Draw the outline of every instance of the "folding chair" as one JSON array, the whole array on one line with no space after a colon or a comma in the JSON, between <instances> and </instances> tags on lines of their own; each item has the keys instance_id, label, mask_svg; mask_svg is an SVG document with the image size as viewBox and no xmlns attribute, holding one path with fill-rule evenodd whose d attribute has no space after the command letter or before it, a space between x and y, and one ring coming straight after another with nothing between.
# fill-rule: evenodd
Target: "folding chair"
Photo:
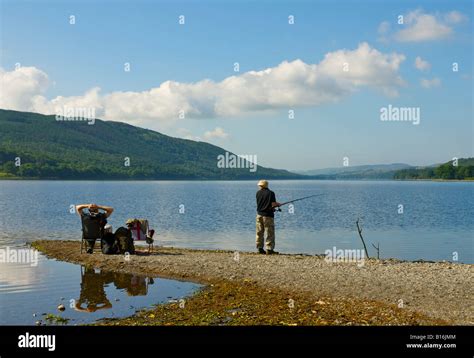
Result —
<instances>
[{"instance_id":1,"label":"folding chair","mask_svg":"<svg viewBox=\"0 0 474 358\"><path fill-rule=\"evenodd\" d=\"M139 219L133 218L135 219L128 219L126 223L128 227L132 234L133 241L145 241L148 245L148 252L151 252L153 249L153 240L154 230L149 230L149 225L148 220L144 219Z\"/></svg>"},{"instance_id":2,"label":"folding chair","mask_svg":"<svg viewBox=\"0 0 474 358\"><path fill-rule=\"evenodd\" d=\"M86 239L84 236L84 229L83 232L81 242L81 255L83 252L83 248L86 247L87 247L87 242L85 241L94 240L93 250L93 252L96 246L96 241L99 240L100 240L100 249L102 253L102 248L103 244L102 239L103 235L107 232L112 232L112 227L110 224L106 224L101 230L100 237L93 239Z\"/></svg>"},{"instance_id":3,"label":"folding chair","mask_svg":"<svg viewBox=\"0 0 474 358\"><path fill-rule=\"evenodd\" d=\"M91 239L87 239L83 236L81 240L81 255L83 252L83 248L87 248L88 243L86 241L94 240L94 241L93 252L96 246L96 240L100 240L100 248L102 252L102 242L101 238Z\"/></svg>"}]
</instances>

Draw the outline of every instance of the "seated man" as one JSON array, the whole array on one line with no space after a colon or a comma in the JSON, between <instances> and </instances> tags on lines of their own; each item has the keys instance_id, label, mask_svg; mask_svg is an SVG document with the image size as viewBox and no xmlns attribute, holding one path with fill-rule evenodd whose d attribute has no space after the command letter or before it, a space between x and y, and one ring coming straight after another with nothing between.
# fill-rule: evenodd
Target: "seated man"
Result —
<instances>
[{"instance_id":1,"label":"seated man","mask_svg":"<svg viewBox=\"0 0 474 358\"><path fill-rule=\"evenodd\" d=\"M111 215L114 209L111 207L103 206L99 206L95 204L82 204L76 206L76 212L80 215L82 223L83 237L86 241L88 246L87 253L93 253L93 249L95 244L96 239L100 239L103 233L103 229L107 221L106 219ZM88 209L88 212L84 212L84 209ZM98 211L103 209L104 213Z\"/></svg>"}]
</instances>

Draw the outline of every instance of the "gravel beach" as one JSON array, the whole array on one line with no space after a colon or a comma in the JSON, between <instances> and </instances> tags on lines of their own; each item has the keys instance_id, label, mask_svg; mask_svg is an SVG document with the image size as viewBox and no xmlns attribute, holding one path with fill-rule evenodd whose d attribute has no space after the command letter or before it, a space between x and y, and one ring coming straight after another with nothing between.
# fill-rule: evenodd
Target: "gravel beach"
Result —
<instances>
[{"instance_id":1,"label":"gravel beach","mask_svg":"<svg viewBox=\"0 0 474 358\"><path fill-rule=\"evenodd\" d=\"M337 299L342 298L373 301L399 308L403 311L419 313L435 320L443 320L446 324L461 325L474 325L474 265L449 263L413 262L406 262L395 260L366 260L362 266L355 263L329 263L321 256L297 255L260 255L253 253L212 250L197 250L159 247L149 254L145 251L130 256L128 260L122 255L107 256L97 252L92 255L80 254L79 241L56 241L43 240L34 242L33 246L50 257L65 261L93 266L97 268L192 281L209 285L216 282L252 282L267 289L283 290L318 298L325 296Z\"/></svg>"}]
</instances>

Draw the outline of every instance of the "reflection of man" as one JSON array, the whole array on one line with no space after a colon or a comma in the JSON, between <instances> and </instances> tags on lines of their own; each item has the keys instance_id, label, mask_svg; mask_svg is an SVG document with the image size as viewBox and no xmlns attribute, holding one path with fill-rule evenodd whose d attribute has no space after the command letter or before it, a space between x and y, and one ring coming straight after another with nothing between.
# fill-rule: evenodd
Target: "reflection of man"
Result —
<instances>
[{"instance_id":1,"label":"reflection of man","mask_svg":"<svg viewBox=\"0 0 474 358\"><path fill-rule=\"evenodd\" d=\"M147 277L134 275L125 273L117 273L104 271L96 272L94 268L90 268L84 267L84 272L81 279L81 287L80 296L75 305L76 310L84 312L94 312L101 309L107 309L113 307L108 299L104 288L113 283L118 290L125 290L129 296L145 296L147 293L148 284L153 284L154 282L152 278L147 279Z\"/></svg>"},{"instance_id":2,"label":"reflection of man","mask_svg":"<svg viewBox=\"0 0 474 358\"><path fill-rule=\"evenodd\" d=\"M275 243L274 214L275 208L281 206L276 200L275 193L268 189L268 180L260 180L258 183L260 190L257 191L256 196L257 207L256 228L256 244L259 254L275 254L278 253L274 251ZM265 243L267 251L264 250L264 235L266 231L266 238Z\"/></svg>"},{"instance_id":3,"label":"reflection of man","mask_svg":"<svg viewBox=\"0 0 474 358\"><path fill-rule=\"evenodd\" d=\"M84 274L82 275L80 297L76 302L75 307L76 310L86 312L94 312L101 309L107 309L113 306L107 298L104 287L107 284L113 281L113 274L102 272L96 273L94 268L89 268L85 267ZM85 303L86 307L82 307Z\"/></svg>"},{"instance_id":4,"label":"reflection of man","mask_svg":"<svg viewBox=\"0 0 474 358\"><path fill-rule=\"evenodd\" d=\"M112 207L104 206L99 206L95 204L81 204L76 206L76 212L80 215L82 223L83 237L86 240L88 247L86 252L92 254L96 239L101 238L103 231L105 225L107 221L106 220L112 213L114 209ZM85 212L84 209L88 209L88 212ZM105 211L101 213L99 210Z\"/></svg>"}]
</instances>

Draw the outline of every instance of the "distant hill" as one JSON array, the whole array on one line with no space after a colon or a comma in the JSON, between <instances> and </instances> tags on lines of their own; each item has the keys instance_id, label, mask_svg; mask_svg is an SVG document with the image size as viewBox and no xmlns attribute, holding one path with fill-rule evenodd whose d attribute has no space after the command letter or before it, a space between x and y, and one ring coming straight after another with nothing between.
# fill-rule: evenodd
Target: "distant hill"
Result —
<instances>
[{"instance_id":1,"label":"distant hill","mask_svg":"<svg viewBox=\"0 0 474 358\"><path fill-rule=\"evenodd\" d=\"M459 158L456 166L453 161L449 161L441 165L406 169L400 170L395 172L393 178L396 179L431 179L454 180L463 180L467 179L471 180L474 179L474 158Z\"/></svg>"},{"instance_id":2,"label":"distant hill","mask_svg":"<svg viewBox=\"0 0 474 358\"><path fill-rule=\"evenodd\" d=\"M305 171L297 171L297 173L310 176L316 179L392 179L394 174L398 170L403 169L414 168L408 164L398 163L394 163L392 164L364 165L343 167L328 168Z\"/></svg>"},{"instance_id":3,"label":"distant hill","mask_svg":"<svg viewBox=\"0 0 474 358\"><path fill-rule=\"evenodd\" d=\"M361 180L374 179L398 180L429 179L457 180L470 179L474 178L474 158L459 158L457 167L453 165L452 161L440 164L435 164L422 167L416 167L401 163L374 165L365 165L349 167L330 168L296 172L307 176L307 178L325 180Z\"/></svg>"},{"instance_id":4,"label":"distant hill","mask_svg":"<svg viewBox=\"0 0 474 358\"><path fill-rule=\"evenodd\" d=\"M32 113L4 110L0 110L0 177L10 177L50 179L207 179L211 180L222 179L226 180L267 178L272 179L296 179L304 177L287 171L258 166L256 171L252 172L247 168L218 168L218 155L225 155L226 150L208 143L170 137L160 133L119 122L95 120L95 124L90 125L85 121L57 121L55 117ZM21 165L16 167L15 158L21 159ZM130 161L130 166L125 166L127 157Z\"/></svg>"}]
</instances>

